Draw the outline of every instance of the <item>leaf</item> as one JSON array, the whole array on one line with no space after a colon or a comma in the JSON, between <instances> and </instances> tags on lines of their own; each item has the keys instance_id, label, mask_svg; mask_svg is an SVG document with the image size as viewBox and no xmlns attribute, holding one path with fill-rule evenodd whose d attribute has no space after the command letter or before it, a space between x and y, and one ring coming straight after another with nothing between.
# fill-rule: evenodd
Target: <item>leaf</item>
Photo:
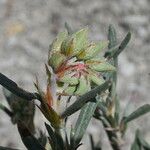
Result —
<instances>
[{"instance_id":1,"label":"leaf","mask_svg":"<svg viewBox=\"0 0 150 150\"><path fill-rule=\"evenodd\" d=\"M139 130L135 131L138 133L136 133L138 137L138 139L140 143L144 149L145 150L149 150L150 148L150 144L148 144L142 136L140 131Z\"/></svg>"},{"instance_id":2,"label":"leaf","mask_svg":"<svg viewBox=\"0 0 150 150\"><path fill-rule=\"evenodd\" d=\"M120 115L120 102L116 94L115 99L115 112L114 116L116 124L118 125L119 123L119 121L120 117L119 119Z\"/></svg>"},{"instance_id":3,"label":"leaf","mask_svg":"<svg viewBox=\"0 0 150 150\"><path fill-rule=\"evenodd\" d=\"M131 33L129 31L126 36L122 42L121 43L118 49L113 55L113 57L117 57L125 48L129 42L131 38Z\"/></svg>"},{"instance_id":4,"label":"leaf","mask_svg":"<svg viewBox=\"0 0 150 150\"><path fill-rule=\"evenodd\" d=\"M110 83L111 82L107 81L105 83L99 86L98 86L90 91L86 93L80 97L70 106L61 114L61 117L64 118L71 115L77 111L81 108L88 102L90 101L98 95L96 94L100 94L105 91L109 87Z\"/></svg>"},{"instance_id":5,"label":"leaf","mask_svg":"<svg viewBox=\"0 0 150 150\"><path fill-rule=\"evenodd\" d=\"M55 148L57 145L57 140L54 133L53 129L46 123L45 124L46 128L49 135L50 144L53 150L54 149L55 150Z\"/></svg>"},{"instance_id":6,"label":"leaf","mask_svg":"<svg viewBox=\"0 0 150 150\"><path fill-rule=\"evenodd\" d=\"M73 33L73 31L70 26L66 21L65 23L65 28L66 28L69 35Z\"/></svg>"},{"instance_id":7,"label":"leaf","mask_svg":"<svg viewBox=\"0 0 150 150\"><path fill-rule=\"evenodd\" d=\"M139 134L139 130L136 131L136 132L134 141L131 147L131 150L141 150L141 148L142 148L138 138Z\"/></svg>"},{"instance_id":8,"label":"leaf","mask_svg":"<svg viewBox=\"0 0 150 150\"><path fill-rule=\"evenodd\" d=\"M74 137L73 137L75 145L75 147L79 144L82 138L85 133L86 129L87 128L92 117L97 106L99 101L95 102L96 103L92 102L89 102L83 106L81 110L75 126L74 133Z\"/></svg>"},{"instance_id":9,"label":"leaf","mask_svg":"<svg viewBox=\"0 0 150 150\"><path fill-rule=\"evenodd\" d=\"M45 150L45 149L39 142L30 132L28 128L27 129L26 125L20 122L20 123L17 124L18 130L22 140L24 144L28 150Z\"/></svg>"},{"instance_id":10,"label":"leaf","mask_svg":"<svg viewBox=\"0 0 150 150\"><path fill-rule=\"evenodd\" d=\"M39 94L37 93L31 93L22 89L23 88L18 87L18 86L15 82L8 78L4 75L1 73L0 74L0 84L14 94L26 100L30 101L34 99L42 100L41 99L41 98Z\"/></svg>"},{"instance_id":11,"label":"leaf","mask_svg":"<svg viewBox=\"0 0 150 150\"><path fill-rule=\"evenodd\" d=\"M96 146L94 143L94 141L92 135L90 133L89 138L90 136L91 149L92 150L102 150L100 141Z\"/></svg>"},{"instance_id":12,"label":"leaf","mask_svg":"<svg viewBox=\"0 0 150 150\"><path fill-rule=\"evenodd\" d=\"M125 117L125 122L127 123L135 119L136 119L141 116L149 112L150 112L150 105L148 104L146 104L140 107L128 116Z\"/></svg>"},{"instance_id":13,"label":"leaf","mask_svg":"<svg viewBox=\"0 0 150 150\"><path fill-rule=\"evenodd\" d=\"M31 133L34 133L35 132L35 128L33 120L34 120L35 105L33 101L27 101L19 97L7 90L8 89L3 88L3 93L6 99L6 100L8 103L12 113L11 120L13 124L15 124L19 121L21 121L25 123L28 128L29 128ZM9 110L5 108L5 113L7 110L7 114L9 113L11 115Z\"/></svg>"},{"instance_id":14,"label":"leaf","mask_svg":"<svg viewBox=\"0 0 150 150\"><path fill-rule=\"evenodd\" d=\"M131 150L141 150L141 148L139 144L138 145L137 141L133 141L135 142L132 144Z\"/></svg>"},{"instance_id":15,"label":"leaf","mask_svg":"<svg viewBox=\"0 0 150 150\"><path fill-rule=\"evenodd\" d=\"M91 149L91 150L95 150L94 142L93 137L90 133L89 137L90 137Z\"/></svg>"},{"instance_id":16,"label":"leaf","mask_svg":"<svg viewBox=\"0 0 150 150\"><path fill-rule=\"evenodd\" d=\"M5 147L0 146L0 150L20 150L18 149L17 149Z\"/></svg>"},{"instance_id":17,"label":"leaf","mask_svg":"<svg viewBox=\"0 0 150 150\"><path fill-rule=\"evenodd\" d=\"M64 146L62 137L56 132L54 131L53 130L46 122L45 125L49 135L50 144L53 150L63 150Z\"/></svg>"},{"instance_id":18,"label":"leaf","mask_svg":"<svg viewBox=\"0 0 150 150\"><path fill-rule=\"evenodd\" d=\"M108 37L109 43L108 48L110 49L117 45L117 37L115 27L114 29L113 25L109 25L108 33Z\"/></svg>"},{"instance_id":19,"label":"leaf","mask_svg":"<svg viewBox=\"0 0 150 150\"><path fill-rule=\"evenodd\" d=\"M105 57L110 58L108 59L113 58L117 58L119 54L123 51L129 42L131 38L131 34L129 31L127 34L121 43L121 44L116 46L112 48L108 51L105 53Z\"/></svg>"},{"instance_id":20,"label":"leaf","mask_svg":"<svg viewBox=\"0 0 150 150\"><path fill-rule=\"evenodd\" d=\"M40 144L44 147L46 146L47 142L47 135L41 130L39 130L38 140Z\"/></svg>"}]
</instances>

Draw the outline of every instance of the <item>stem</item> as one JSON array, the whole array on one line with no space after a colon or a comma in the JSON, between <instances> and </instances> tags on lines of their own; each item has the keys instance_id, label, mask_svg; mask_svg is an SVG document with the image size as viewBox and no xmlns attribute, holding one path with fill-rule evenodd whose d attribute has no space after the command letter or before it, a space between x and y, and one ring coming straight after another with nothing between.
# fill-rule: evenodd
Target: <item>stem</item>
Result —
<instances>
[{"instance_id":1,"label":"stem","mask_svg":"<svg viewBox=\"0 0 150 150\"><path fill-rule=\"evenodd\" d=\"M102 123L105 129L105 131L108 137L110 143L113 149L114 150L121 150L120 145L117 141L119 141L118 138L117 133L116 135L115 131L109 131L105 128L107 128L107 126L102 120ZM114 140L114 138L116 139L118 140Z\"/></svg>"}]
</instances>

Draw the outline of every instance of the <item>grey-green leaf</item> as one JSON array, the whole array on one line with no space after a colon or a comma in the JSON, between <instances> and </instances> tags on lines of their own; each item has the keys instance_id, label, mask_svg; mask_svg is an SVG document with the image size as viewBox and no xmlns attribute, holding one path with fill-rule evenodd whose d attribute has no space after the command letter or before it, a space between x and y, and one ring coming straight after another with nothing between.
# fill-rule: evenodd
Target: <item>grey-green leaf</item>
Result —
<instances>
[{"instance_id":1,"label":"grey-green leaf","mask_svg":"<svg viewBox=\"0 0 150 150\"><path fill-rule=\"evenodd\" d=\"M150 112L150 104L146 104L140 107L128 116L126 117L125 118L125 122L127 123L135 119L136 119L141 116L149 112Z\"/></svg>"},{"instance_id":2,"label":"grey-green leaf","mask_svg":"<svg viewBox=\"0 0 150 150\"><path fill-rule=\"evenodd\" d=\"M108 46L109 49L114 48L112 47L116 46L117 42L117 37L115 27L114 29L113 25L109 25L108 34L109 45Z\"/></svg>"},{"instance_id":3,"label":"grey-green leaf","mask_svg":"<svg viewBox=\"0 0 150 150\"><path fill-rule=\"evenodd\" d=\"M133 143L131 147L131 150L142 150L140 149L145 150L149 150L150 149L150 145L144 140L139 130L136 130L135 138Z\"/></svg>"},{"instance_id":4,"label":"grey-green leaf","mask_svg":"<svg viewBox=\"0 0 150 150\"><path fill-rule=\"evenodd\" d=\"M20 149L16 149L5 147L0 146L0 150L18 150Z\"/></svg>"},{"instance_id":5,"label":"grey-green leaf","mask_svg":"<svg viewBox=\"0 0 150 150\"><path fill-rule=\"evenodd\" d=\"M118 56L125 48L129 42L131 38L131 34L129 31L128 33L121 43L121 44L116 46L116 45L109 50L111 51L107 51L105 54L105 57L111 58L115 58L118 57Z\"/></svg>"},{"instance_id":6,"label":"grey-green leaf","mask_svg":"<svg viewBox=\"0 0 150 150\"><path fill-rule=\"evenodd\" d=\"M70 26L66 21L65 24L65 28L67 29L68 35L72 34L73 32L72 28Z\"/></svg>"},{"instance_id":7,"label":"grey-green leaf","mask_svg":"<svg viewBox=\"0 0 150 150\"><path fill-rule=\"evenodd\" d=\"M98 104L98 100L95 104L95 102L89 102L86 104L85 104L83 108L82 108L77 121L75 127L74 131L74 135L73 139L74 139L75 146L79 144L82 138L85 133L86 129L87 128L89 123L91 119Z\"/></svg>"},{"instance_id":8,"label":"grey-green leaf","mask_svg":"<svg viewBox=\"0 0 150 150\"><path fill-rule=\"evenodd\" d=\"M137 133L138 139L140 143L144 149L145 150L149 150L150 148L150 144L147 143L141 134L142 133L138 130L136 131Z\"/></svg>"}]
</instances>

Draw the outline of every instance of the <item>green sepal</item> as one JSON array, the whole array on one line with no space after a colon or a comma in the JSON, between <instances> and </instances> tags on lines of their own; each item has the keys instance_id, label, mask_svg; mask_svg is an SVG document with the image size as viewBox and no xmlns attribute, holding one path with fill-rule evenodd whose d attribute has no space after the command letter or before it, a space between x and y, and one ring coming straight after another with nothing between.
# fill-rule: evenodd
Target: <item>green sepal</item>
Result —
<instances>
[{"instance_id":1,"label":"green sepal","mask_svg":"<svg viewBox=\"0 0 150 150\"><path fill-rule=\"evenodd\" d=\"M85 29L82 29L68 37L67 39L63 41L61 48L61 51L64 55L69 56L74 56L76 55L87 46L87 34L88 28L83 28Z\"/></svg>"},{"instance_id":2,"label":"green sepal","mask_svg":"<svg viewBox=\"0 0 150 150\"><path fill-rule=\"evenodd\" d=\"M89 85L90 85L87 80L84 76L81 76L79 80L79 84L76 91L75 90L75 95L81 95L89 91L90 89Z\"/></svg>"},{"instance_id":3,"label":"green sepal","mask_svg":"<svg viewBox=\"0 0 150 150\"><path fill-rule=\"evenodd\" d=\"M76 85L80 82L79 81L77 77L72 77L72 75L70 74L66 75L65 75L58 80L61 82L66 83L72 85Z\"/></svg>"},{"instance_id":4,"label":"green sepal","mask_svg":"<svg viewBox=\"0 0 150 150\"><path fill-rule=\"evenodd\" d=\"M77 57L79 59L83 60L87 60L93 58L95 56L105 48L108 46L108 41L102 41L98 43L92 43L80 53Z\"/></svg>"},{"instance_id":5,"label":"green sepal","mask_svg":"<svg viewBox=\"0 0 150 150\"><path fill-rule=\"evenodd\" d=\"M57 36L56 38L52 43L50 48L52 48L49 50L55 52L60 51L61 46L62 42L66 39L68 35L67 31L63 31L65 32L60 32Z\"/></svg>"},{"instance_id":6,"label":"green sepal","mask_svg":"<svg viewBox=\"0 0 150 150\"><path fill-rule=\"evenodd\" d=\"M89 78L94 84L99 85L103 84L105 81L102 77L103 76L99 76L96 74L92 74L88 76L90 77Z\"/></svg>"},{"instance_id":7,"label":"green sepal","mask_svg":"<svg viewBox=\"0 0 150 150\"><path fill-rule=\"evenodd\" d=\"M65 62L66 58L64 55L58 52L57 53L53 53L50 58L48 62L48 63L54 70L55 71Z\"/></svg>"},{"instance_id":8,"label":"green sepal","mask_svg":"<svg viewBox=\"0 0 150 150\"><path fill-rule=\"evenodd\" d=\"M104 60L102 58L102 60L95 58L96 59L87 60L86 63L89 67L91 69L99 72L114 71L116 70L115 67L110 64Z\"/></svg>"},{"instance_id":9,"label":"green sepal","mask_svg":"<svg viewBox=\"0 0 150 150\"><path fill-rule=\"evenodd\" d=\"M64 94L69 95L73 95L76 89L76 86L74 85L69 85L63 92Z\"/></svg>"},{"instance_id":10,"label":"green sepal","mask_svg":"<svg viewBox=\"0 0 150 150\"><path fill-rule=\"evenodd\" d=\"M66 56L72 56L74 47L74 39L70 36L65 40L64 40L61 46L61 53L62 53Z\"/></svg>"}]
</instances>

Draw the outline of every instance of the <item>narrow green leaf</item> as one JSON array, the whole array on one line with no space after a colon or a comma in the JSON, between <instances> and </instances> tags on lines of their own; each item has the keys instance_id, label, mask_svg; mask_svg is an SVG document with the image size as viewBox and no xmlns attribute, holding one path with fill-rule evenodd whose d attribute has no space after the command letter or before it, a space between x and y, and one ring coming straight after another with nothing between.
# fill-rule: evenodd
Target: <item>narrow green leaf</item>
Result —
<instances>
[{"instance_id":1,"label":"narrow green leaf","mask_svg":"<svg viewBox=\"0 0 150 150\"><path fill-rule=\"evenodd\" d=\"M114 118L115 116L115 121L117 124L118 125L119 124L120 110L120 102L117 96L115 96L115 114Z\"/></svg>"},{"instance_id":2,"label":"narrow green leaf","mask_svg":"<svg viewBox=\"0 0 150 150\"><path fill-rule=\"evenodd\" d=\"M53 150L55 150L57 145L57 140L53 130L46 122L45 125L45 126L49 135L50 144Z\"/></svg>"},{"instance_id":3,"label":"narrow green leaf","mask_svg":"<svg viewBox=\"0 0 150 150\"><path fill-rule=\"evenodd\" d=\"M129 31L128 33L119 46L118 45L112 48L108 51L105 53L105 57L110 58L108 59L113 58L117 58L119 54L123 51L129 42L131 38L131 34Z\"/></svg>"},{"instance_id":4,"label":"narrow green leaf","mask_svg":"<svg viewBox=\"0 0 150 150\"><path fill-rule=\"evenodd\" d=\"M109 49L114 48L112 47L116 46L117 42L117 37L115 27L114 29L113 25L109 25L108 34L109 45L108 46Z\"/></svg>"},{"instance_id":5,"label":"narrow green leaf","mask_svg":"<svg viewBox=\"0 0 150 150\"><path fill-rule=\"evenodd\" d=\"M138 145L137 141L133 141L135 142L132 144L131 150L141 150L140 146Z\"/></svg>"},{"instance_id":6,"label":"narrow green leaf","mask_svg":"<svg viewBox=\"0 0 150 150\"><path fill-rule=\"evenodd\" d=\"M129 31L124 39L121 43L119 47L118 51L115 52L113 56L113 57L117 57L125 48L129 42L131 38L131 33Z\"/></svg>"},{"instance_id":7,"label":"narrow green leaf","mask_svg":"<svg viewBox=\"0 0 150 150\"><path fill-rule=\"evenodd\" d=\"M50 141L50 144L53 149L54 150L64 150L64 145L63 140L61 136L56 130L54 132L53 130L46 122L45 125L48 132Z\"/></svg>"},{"instance_id":8,"label":"narrow green leaf","mask_svg":"<svg viewBox=\"0 0 150 150\"><path fill-rule=\"evenodd\" d=\"M85 133L86 129L87 128L90 121L92 117L97 106L99 101L95 102L97 103L91 102L89 102L83 106L81 110L77 121L75 126L74 133L74 137L73 137L75 145L76 146L79 144L82 138Z\"/></svg>"},{"instance_id":9,"label":"narrow green leaf","mask_svg":"<svg viewBox=\"0 0 150 150\"><path fill-rule=\"evenodd\" d=\"M39 94L37 93L31 93L27 91L26 91L21 88L13 81L5 76L4 74L0 73L0 84L14 94L26 100L31 101L31 100L36 99L41 100L41 98Z\"/></svg>"},{"instance_id":10,"label":"narrow green leaf","mask_svg":"<svg viewBox=\"0 0 150 150\"><path fill-rule=\"evenodd\" d=\"M140 143L144 149L145 150L150 150L150 144L148 144L142 136L140 131L138 129L137 132L138 139Z\"/></svg>"},{"instance_id":11,"label":"narrow green leaf","mask_svg":"<svg viewBox=\"0 0 150 150\"><path fill-rule=\"evenodd\" d=\"M145 114L149 112L150 112L150 104L146 104L140 107L128 116L126 117L125 118L125 122L127 123Z\"/></svg>"},{"instance_id":12,"label":"narrow green leaf","mask_svg":"<svg viewBox=\"0 0 150 150\"><path fill-rule=\"evenodd\" d=\"M141 150L141 144L139 142L138 138L139 130L136 131L136 132L134 141L131 147L131 150Z\"/></svg>"},{"instance_id":13,"label":"narrow green leaf","mask_svg":"<svg viewBox=\"0 0 150 150\"><path fill-rule=\"evenodd\" d=\"M30 136L22 138L23 141L28 150L45 150L45 148L41 146L37 139L36 138L32 136Z\"/></svg>"},{"instance_id":14,"label":"narrow green leaf","mask_svg":"<svg viewBox=\"0 0 150 150\"><path fill-rule=\"evenodd\" d=\"M65 23L65 28L66 28L69 35L73 33L73 31L69 24L66 22Z\"/></svg>"},{"instance_id":15,"label":"narrow green leaf","mask_svg":"<svg viewBox=\"0 0 150 150\"><path fill-rule=\"evenodd\" d=\"M90 136L91 149L92 150L102 150L101 146L101 142L99 141L95 146L94 140L92 135L90 133L89 138Z\"/></svg>"},{"instance_id":16,"label":"narrow green leaf","mask_svg":"<svg viewBox=\"0 0 150 150\"><path fill-rule=\"evenodd\" d=\"M28 150L45 150L45 149L39 142L31 133L24 123L21 123L21 122L17 124L18 130L22 140L24 144Z\"/></svg>"},{"instance_id":17,"label":"narrow green leaf","mask_svg":"<svg viewBox=\"0 0 150 150\"><path fill-rule=\"evenodd\" d=\"M93 137L90 133L89 137L90 137L91 149L91 150L95 150L94 142Z\"/></svg>"},{"instance_id":18,"label":"narrow green leaf","mask_svg":"<svg viewBox=\"0 0 150 150\"><path fill-rule=\"evenodd\" d=\"M64 118L71 115L77 111L82 107L88 102L90 101L98 95L96 94L100 94L106 90L110 85L110 81L106 81L105 83L99 86L98 86L90 91L86 93L80 97L70 106L61 114L61 117Z\"/></svg>"},{"instance_id":19,"label":"narrow green leaf","mask_svg":"<svg viewBox=\"0 0 150 150\"><path fill-rule=\"evenodd\" d=\"M0 146L0 150L20 150L18 149L17 149L5 147Z\"/></svg>"},{"instance_id":20,"label":"narrow green leaf","mask_svg":"<svg viewBox=\"0 0 150 150\"><path fill-rule=\"evenodd\" d=\"M41 130L39 130L38 135L38 139L37 139L42 146L45 147L47 143L47 137L46 133Z\"/></svg>"}]
</instances>

